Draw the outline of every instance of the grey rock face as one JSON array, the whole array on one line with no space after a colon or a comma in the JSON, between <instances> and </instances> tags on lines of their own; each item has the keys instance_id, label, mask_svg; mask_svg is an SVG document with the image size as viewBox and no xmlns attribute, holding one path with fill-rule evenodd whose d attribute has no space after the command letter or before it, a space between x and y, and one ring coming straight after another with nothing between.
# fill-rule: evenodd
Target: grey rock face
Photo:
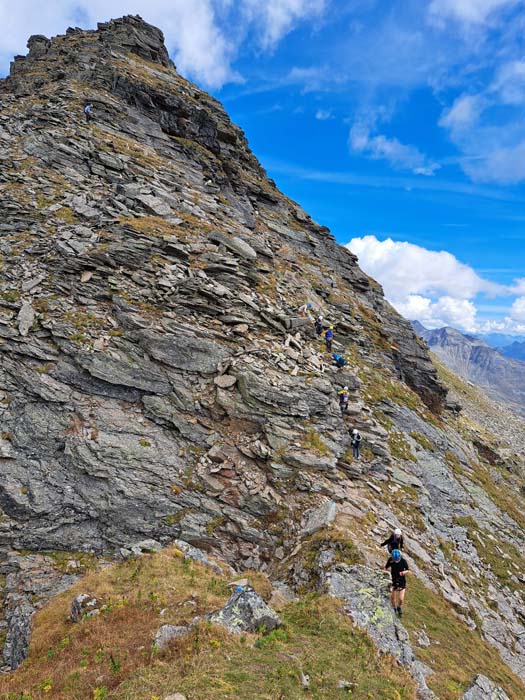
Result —
<instances>
[{"instance_id":1,"label":"grey rock face","mask_svg":"<svg viewBox=\"0 0 525 700\"><path fill-rule=\"evenodd\" d=\"M160 651L165 651L167 648L171 640L177 638L181 638L185 636L189 633L190 629L189 627L181 626L175 626L167 624L160 627L155 636L153 643L155 648Z\"/></svg>"},{"instance_id":2,"label":"grey rock face","mask_svg":"<svg viewBox=\"0 0 525 700\"><path fill-rule=\"evenodd\" d=\"M120 50L124 49L150 61L157 62L166 67L170 67L173 65L164 44L164 37L162 32L154 26L146 24L139 16L128 16L97 25L101 42Z\"/></svg>"},{"instance_id":3,"label":"grey rock face","mask_svg":"<svg viewBox=\"0 0 525 700\"><path fill-rule=\"evenodd\" d=\"M318 531L331 525L335 519L336 515L336 504L332 501L327 501L316 508L310 511L305 514L306 520L305 524L301 532L302 536L306 537Z\"/></svg>"},{"instance_id":4,"label":"grey rock face","mask_svg":"<svg viewBox=\"0 0 525 700\"><path fill-rule=\"evenodd\" d=\"M440 410L445 394L426 351L407 325L385 301L379 288L359 268L355 257L275 188L249 149L244 135L215 100L178 76L169 59L160 31L131 16L100 25L96 33L73 29L60 39L32 38L28 56L15 60L9 78L1 83L0 253L6 262L0 282L0 413L2 421L0 487L2 546L22 549L120 550L125 557L175 541L185 557L222 571L212 560L216 554L237 567L270 569L276 561L284 562L300 536L331 525L334 500L348 511L355 498L357 518L363 513L361 486L378 498L388 488L416 488L428 513L434 506L449 523L469 497L441 456L424 453L413 467L393 460L387 437L366 392L371 388L363 369L384 372L384 387L397 378L416 390L430 407ZM335 348L357 358L344 372L337 372L315 336L310 318L297 315L305 296L336 326ZM216 614L234 628L275 627L276 615L247 592L226 611ZM31 614L31 593L18 600L12 592L8 658L16 657ZM442 453L450 447L439 431L426 431L425 423L390 407L392 421L409 436L415 430L434 442ZM349 425L358 427L376 460L348 463ZM335 395L346 384L352 393L347 419L341 416ZM93 102L93 122L86 123L80 105L85 98ZM324 572L334 561L324 551L319 562ZM397 645L398 654L411 656L405 646Z\"/></svg>"},{"instance_id":5,"label":"grey rock face","mask_svg":"<svg viewBox=\"0 0 525 700\"><path fill-rule=\"evenodd\" d=\"M508 696L505 692L486 677L480 674L475 679L471 687L462 696L463 700L509 700Z\"/></svg>"},{"instance_id":6,"label":"grey rock face","mask_svg":"<svg viewBox=\"0 0 525 700\"><path fill-rule=\"evenodd\" d=\"M98 600L89 594L79 594L73 601L71 606L70 619L72 622L79 623L85 618L92 617L100 613L100 606Z\"/></svg>"},{"instance_id":7,"label":"grey rock face","mask_svg":"<svg viewBox=\"0 0 525 700\"><path fill-rule=\"evenodd\" d=\"M185 333L173 333L161 335L151 331L137 331L136 335L138 342L148 353L154 359L175 369L206 374L211 374L215 373L220 362L225 361L229 356L228 351L219 345L203 338L197 338L190 327Z\"/></svg>"},{"instance_id":8,"label":"grey rock face","mask_svg":"<svg viewBox=\"0 0 525 700\"><path fill-rule=\"evenodd\" d=\"M31 555L21 556L10 551L0 564L0 573L5 576L5 588L3 592L3 613L7 629L3 651L4 661L11 669L15 669L26 659L30 640L33 614L52 597L68 589L78 578L75 574L59 572L53 565L53 560L41 555Z\"/></svg>"},{"instance_id":9,"label":"grey rock face","mask_svg":"<svg viewBox=\"0 0 525 700\"><path fill-rule=\"evenodd\" d=\"M212 613L209 617L210 622L224 626L230 633L239 634L246 632L269 632L281 625L281 620L275 611L271 609L255 591L247 586L233 594L222 610Z\"/></svg>"},{"instance_id":10,"label":"grey rock face","mask_svg":"<svg viewBox=\"0 0 525 700\"><path fill-rule=\"evenodd\" d=\"M411 348L415 335L402 344L406 326L359 268L354 256L277 191L249 149L244 135L216 101L179 77L169 59L161 32L135 16L100 24L96 32L75 29L58 38L32 37L28 56L15 60L8 79L0 82L0 96L8 108L16 106L16 119L2 118L0 187L16 177L20 198L1 197L0 217L2 232L31 231L23 256L7 234L0 244L7 271L0 283L1 391L10 397L1 405L3 428L0 449L6 463L0 474L0 504L9 518L5 541L19 548L119 548L148 537L163 543L182 537L203 548L218 547L230 562L240 558L252 563L272 560L276 535L249 522L281 508L281 496L273 481L277 473L322 472L332 478L349 440L334 399L338 383L314 339L310 319L296 316L305 281L316 306L338 323L337 343L353 343L369 324L356 325L352 310L362 303L400 346L401 360L384 355L380 361L398 376L434 387L436 374L423 350ZM331 304L322 286L327 274L339 276L352 304ZM329 436L326 450L311 449L305 443L304 420L312 421L311 431ZM213 445L227 443L232 450L220 464L205 456ZM86 123L79 104L87 98L93 105L93 123ZM346 371L343 380L357 393L362 382ZM356 396L352 416L358 421L363 405ZM87 87L81 97L76 94L79 82Z\"/></svg>"},{"instance_id":11,"label":"grey rock face","mask_svg":"<svg viewBox=\"0 0 525 700\"><path fill-rule=\"evenodd\" d=\"M28 601L22 601L8 617L9 626L4 644L3 655L5 663L13 670L17 668L27 657L32 627L32 619L35 609Z\"/></svg>"}]
</instances>

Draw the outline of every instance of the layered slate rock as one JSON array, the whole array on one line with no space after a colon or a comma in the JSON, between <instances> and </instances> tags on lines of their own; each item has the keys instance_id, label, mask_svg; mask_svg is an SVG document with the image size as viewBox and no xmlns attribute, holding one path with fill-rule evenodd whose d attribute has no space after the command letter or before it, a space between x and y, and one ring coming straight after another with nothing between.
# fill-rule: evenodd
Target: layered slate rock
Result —
<instances>
[{"instance_id":1,"label":"layered slate rock","mask_svg":"<svg viewBox=\"0 0 525 700\"><path fill-rule=\"evenodd\" d=\"M226 559L256 566L271 560L279 534L268 529L264 520L284 506L283 480L300 471L313 484L318 472L334 478L350 442L346 426L340 418L335 397L342 379L353 389L352 420L371 431L380 426L362 410L356 373L337 374L313 334L311 321L296 312L306 297L335 326L338 348L351 346L415 389L433 410L439 410L445 395L426 352L408 326L385 301L381 289L360 270L354 256L277 189L251 152L243 132L230 121L221 104L179 76L166 51L161 31L132 16L100 24L95 32L72 29L57 37L31 36L28 55L14 59L9 77L1 82L0 252L4 261L0 292L0 381L2 424L0 490L4 542L18 548L116 549L148 537L164 543L178 537L198 546L219 548ZM330 443L321 452L311 434L330 434ZM299 518L284 534L290 541L299 529ZM388 449L374 443L375 454L388 460ZM91 103L93 120L86 123L82 108ZM213 448L225 458L207 457Z\"/></svg>"}]
</instances>

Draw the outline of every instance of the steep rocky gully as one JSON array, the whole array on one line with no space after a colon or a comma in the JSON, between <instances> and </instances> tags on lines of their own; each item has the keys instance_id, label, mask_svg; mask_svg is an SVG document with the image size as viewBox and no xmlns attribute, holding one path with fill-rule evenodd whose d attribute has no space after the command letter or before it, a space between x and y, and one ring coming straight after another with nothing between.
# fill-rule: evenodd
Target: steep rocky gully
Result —
<instances>
[{"instance_id":1,"label":"steep rocky gully","mask_svg":"<svg viewBox=\"0 0 525 700\"><path fill-rule=\"evenodd\" d=\"M126 557L145 538L166 545L178 538L212 554L237 570L253 569L298 591L319 590L341 599L355 624L369 631L379 648L394 655L409 670L421 698L505 697L477 672L484 671L515 700L525 697L524 519L521 462L507 447L502 458L496 440L449 401L425 346L385 300L380 287L360 270L355 257L274 186L219 103L180 76L168 57L161 32L133 16L86 31L72 29L57 38L30 37L28 56L15 58L8 78L0 82L0 487L5 665L14 669L26 656L33 613L98 561ZM376 544L394 526L404 527L412 570L406 608L414 613L405 626L387 608L388 581L378 568L385 556ZM310 322L296 311L306 301L335 326L335 350L347 354L348 368L335 370ZM461 654L473 644L484 651L485 668L471 669ZM356 426L363 436L363 459L352 461L349 431ZM340 416L336 392L345 384L352 390L347 417ZM447 641L429 616L434 611L455 636ZM456 653L459 680L445 676L454 665L447 653ZM84 103L93 104L93 121L84 121Z\"/></svg>"}]
</instances>

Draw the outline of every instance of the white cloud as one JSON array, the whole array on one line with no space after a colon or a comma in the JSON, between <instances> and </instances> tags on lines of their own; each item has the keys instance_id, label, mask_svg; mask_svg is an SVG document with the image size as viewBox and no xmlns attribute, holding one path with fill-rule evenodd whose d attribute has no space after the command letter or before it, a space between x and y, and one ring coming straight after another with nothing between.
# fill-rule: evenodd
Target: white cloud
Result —
<instances>
[{"instance_id":1,"label":"white cloud","mask_svg":"<svg viewBox=\"0 0 525 700\"><path fill-rule=\"evenodd\" d=\"M463 170L476 182L491 182L503 185L514 185L525 181L525 140L511 147L495 147L487 153L478 157L465 159L462 163Z\"/></svg>"},{"instance_id":2,"label":"white cloud","mask_svg":"<svg viewBox=\"0 0 525 700\"><path fill-rule=\"evenodd\" d=\"M305 19L320 16L326 8L327 0L263 0L241 0L243 11L250 21L256 25L260 43L263 48L268 49L272 48L285 36L291 31L296 23Z\"/></svg>"},{"instance_id":3,"label":"white cloud","mask_svg":"<svg viewBox=\"0 0 525 700\"><path fill-rule=\"evenodd\" d=\"M481 112L485 105L483 97L479 95L464 94L455 99L451 107L445 110L440 118L439 125L444 127L450 129L452 133L459 134L465 130L470 128L477 122Z\"/></svg>"},{"instance_id":4,"label":"white cloud","mask_svg":"<svg viewBox=\"0 0 525 700\"><path fill-rule=\"evenodd\" d=\"M525 101L525 60L511 60L504 64L500 67L492 84L489 88L489 92L494 93L502 103L510 105L523 105Z\"/></svg>"},{"instance_id":5,"label":"white cloud","mask_svg":"<svg viewBox=\"0 0 525 700\"><path fill-rule=\"evenodd\" d=\"M525 322L525 295L516 299L512 305L510 315L513 320L517 321L521 321Z\"/></svg>"},{"instance_id":6,"label":"white cloud","mask_svg":"<svg viewBox=\"0 0 525 700\"><path fill-rule=\"evenodd\" d=\"M516 280L514 284L507 286L499 285L481 277L469 266L462 263L453 255L445 251L432 251L407 242L396 242L389 238L382 241L372 235L351 239L347 247L358 256L359 262L364 271L383 285L386 297L401 314L410 320L418 320L427 327L432 328L449 325L467 332L473 332L490 329L486 322L478 319L477 301L480 295L491 297L511 297L524 292L525 280ZM505 306L502 310L508 314L500 323L508 331L519 331L520 322L525 321L525 296L515 300L511 308Z\"/></svg>"},{"instance_id":7,"label":"white cloud","mask_svg":"<svg viewBox=\"0 0 525 700\"><path fill-rule=\"evenodd\" d=\"M484 90L474 94L463 94L457 97L452 106L442 113L439 125L448 130L451 141L463 152L459 161L464 172L475 182L490 182L507 185L517 184L525 180L525 126L522 119L522 114L525 103L525 60L512 60L506 62L499 67L494 78Z\"/></svg>"},{"instance_id":8,"label":"white cloud","mask_svg":"<svg viewBox=\"0 0 525 700\"><path fill-rule=\"evenodd\" d=\"M332 119L332 113L328 110L320 109L315 113L315 118L320 121L324 121Z\"/></svg>"},{"instance_id":9,"label":"white cloud","mask_svg":"<svg viewBox=\"0 0 525 700\"><path fill-rule=\"evenodd\" d=\"M417 295L410 295L405 299L391 302L399 313L409 320L419 320L426 328L437 328L445 326L451 326L467 332L475 332L479 326L477 319L477 311L473 302L463 299L457 299L446 296L441 297L434 303L430 298Z\"/></svg>"},{"instance_id":10,"label":"white cloud","mask_svg":"<svg viewBox=\"0 0 525 700\"><path fill-rule=\"evenodd\" d=\"M371 234L360 238L354 238L347 244L348 248L358 256L360 264L366 273L375 278L383 285L387 297L391 300L402 300L411 295L423 295L432 297L447 296L458 299L473 299L478 293L497 294L505 290L500 286L482 278L469 266L462 263L451 253L444 251L432 251L411 243L394 241L390 238L381 241Z\"/></svg>"},{"instance_id":11,"label":"white cloud","mask_svg":"<svg viewBox=\"0 0 525 700\"><path fill-rule=\"evenodd\" d=\"M482 24L486 22L492 14L505 7L518 4L517 0L432 0L429 6L429 15L431 19L440 23L448 19L456 20L468 24Z\"/></svg>"},{"instance_id":12,"label":"white cloud","mask_svg":"<svg viewBox=\"0 0 525 700\"><path fill-rule=\"evenodd\" d=\"M372 126L365 120L354 122L349 135L349 146L355 152L360 153L374 160L385 160L394 168L402 170L409 170L415 174L429 176L433 175L441 166L429 159L414 146L401 143L397 138L390 138L380 134L374 134Z\"/></svg>"},{"instance_id":13,"label":"white cloud","mask_svg":"<svg viewBox=\"0 0 525 700\"><path fill-rule=\"evenodd\" d=\"M68 26L95 27L96 23L127 14L139 14L147 21L161 28L165 32L167 46L179 70L209 87L220 87L230 81L238 80L239 76L232 66L241 44L250 34L258 36L260 45L265 51L272 48L301 22L320 15L324 11L327 0L267 0L263 3L245 0L234 3L229 0L123 0L48 0L39 4L31 0L19 0L15 7L6 0L0 0L0 70L5 69L13 55L26 53L26 42L30 34L44 34L48 36L64 33Z\"/></svg>"}]
</instances>

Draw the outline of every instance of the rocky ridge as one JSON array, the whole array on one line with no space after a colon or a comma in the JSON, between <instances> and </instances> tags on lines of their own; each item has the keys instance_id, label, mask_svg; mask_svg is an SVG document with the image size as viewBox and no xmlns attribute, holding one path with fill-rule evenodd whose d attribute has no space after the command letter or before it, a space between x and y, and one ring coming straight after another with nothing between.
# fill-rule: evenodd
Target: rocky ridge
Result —
<instances>
[{"instance_id":1,"label":"rocky ridge","mask_svg":"<svg viewBox=\"0 0 525 700\"><path fill-rule=\"evenodd\" d=\"M161 32L133 16L100 25L93 33L74 29L57 38L31 37L28 56L15 58L8 78L0 83L0 250L3 272L0 291L1 543L9 562L0 566L6 577L6 662L14 668L23 657L28 621L34 611L82 569L84 555L129 555L145 537L165 545L176 538L219 555L234 568L258 568L300 586L329 588L348 601L348 612L358 617L360 591L370 586L370 567L380 564L376 542L388 528L401 525L407 530L414 571L427 588L450 602L472 633L493 647L515 675L525 681L525 633L522 556L525 524L515 501L521 485L505 460L489 460L472 428L459 425L455 410L444 410L446 393L424 345L385 300L379 286L361 271L354 256L268 180L241 133L217 102L178 75L165 50ZM350 361L345 371L336 371L313 331L311 320L296 311L307 300L336 327L336 346ZM393 635L404 648L394 655L410 666L425 698L432 693L401 624L396 622ZM350 531L362 549L362 568L344 570L334 532ZM46 584L32 589L30 568L48 565L57 550L69 553ZM364 436L363 460L349 458L349 429L355 426ZM346 384L352 393L347 417L341 418L336 391ZM83 105L93 104L93 122L84 122ZM346 576L359 583L359 591L349 591Z\"/></svg>"},{"instance_id":2,"label":"rocky ridge","mask_svg":"<svg viewBox=\"0 0 525 700\"><path fill-rule=\"evenodd\" d=\"M456 373L484 389L490 396L501 402L508 403L514 412L522 416L524 412L523 401L525 394L525 364L505 355L505 353L492 347L481 339L461 333L455 329L448 327L439 329L427 330L421 326L419 333L428 344L431 350L449 367Z\"/></svg>"}]
</instances>

